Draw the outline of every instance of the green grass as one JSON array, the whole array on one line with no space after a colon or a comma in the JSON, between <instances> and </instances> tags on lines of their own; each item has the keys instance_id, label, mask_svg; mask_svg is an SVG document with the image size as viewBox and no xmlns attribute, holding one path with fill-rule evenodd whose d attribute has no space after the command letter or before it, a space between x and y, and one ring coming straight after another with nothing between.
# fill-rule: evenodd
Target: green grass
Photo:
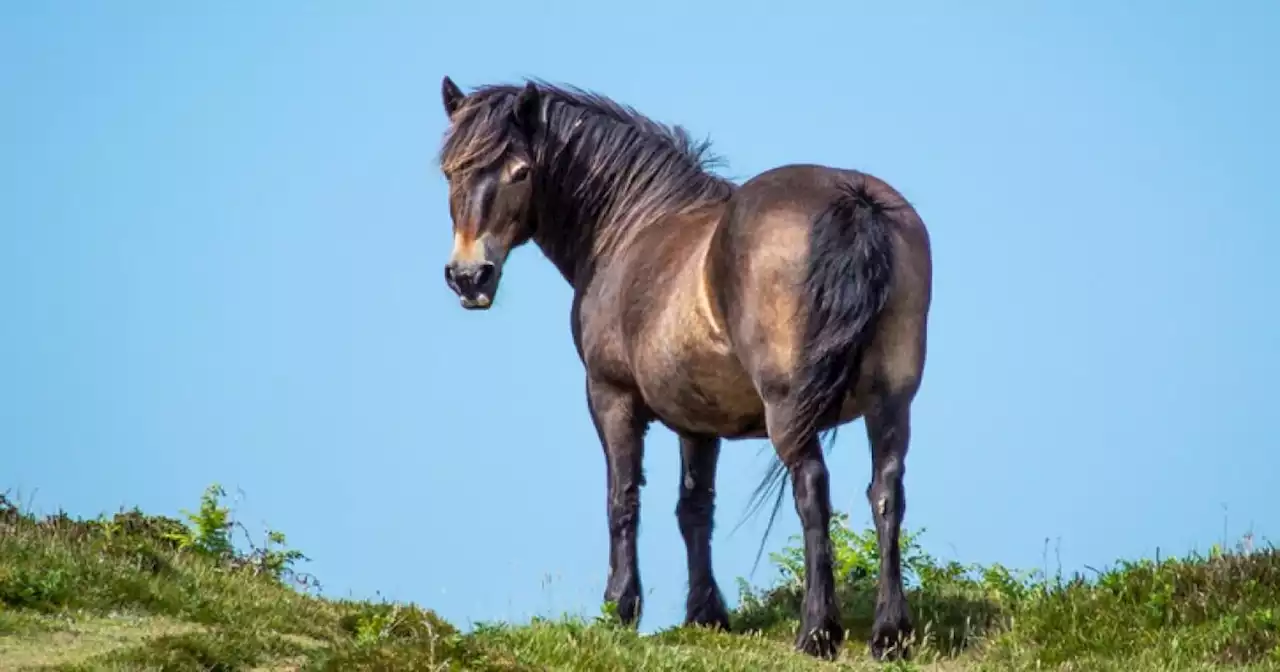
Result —
<instances>
[{"instance_id":1,"label":"green grass","mask_svg":"<svg viewBox=\"0 0 1280 672\"><path fill-rule=\"evenodd\" d=\"M868 660L864 641L870 624L877 564L873 532L851 530L842 515L832 525L848 644L836 664L817 661L791 651L803 576L800 549L794 545L771 557L782 578L767 589L739 583L739 606L732 615L734 634L679 627L645 637L609 618L540 620L521 625L485 624L463 634L428 609L413 605L327 599L314 595L310 578L293 570L303 556L287 547L283 535L270 533L265 546L239 550L230 542L235 525L214 486L185 520L145 515L137 510L91 520L27 515L0 496L0 670L905 670L909 669L970 670L1038 669L1128 670L1280 669L1280 554L1271 548L1213 549L1207 556L1123 563L1088 578L1013 572L998 565L980 567L940 561L921 551L916 534L904 534L903 553L918 637L912 662L880 666Z\"/></svg>"}]
</instances>

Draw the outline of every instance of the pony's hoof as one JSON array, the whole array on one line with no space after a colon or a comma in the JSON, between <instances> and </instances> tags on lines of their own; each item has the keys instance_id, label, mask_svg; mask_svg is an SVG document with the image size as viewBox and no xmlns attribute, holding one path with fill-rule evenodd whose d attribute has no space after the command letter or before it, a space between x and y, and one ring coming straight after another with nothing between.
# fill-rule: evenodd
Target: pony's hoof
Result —
<instances>
[{"instance_id":1,"label":"pony's hoof","mask_svg":"<svg viewBox=\"0 0 1280 672\"><path fill-rule=\"evenodd\" d=\"M894 618L878 618L873 626L871 638L869 644L872 657L878 661L908 660L910 656L910 642L913 630L909 619L904 614Z\"/></svg>"},{"instance_id":2,"label":"pony's hoof","mask_svg":"<svg viewBox=\"0 0 1280 672\"><path fill-rule=\"evenodd\" d=\"M719 590L714 584L701 588L690 589L689 599L685 604L685 626L713 627L728 632L728 609L724 608L724 601L719 594Z\"/></svg>"},{"instance_id":3,"label":"pony's hoof","mask_svg":"<svg viewBox=\"0 0 1280 672\"><path fill-rule=\"evenodd\" d=\"M620 590L607 592L603 598L606 605L612 604L614 615L618 622L625 626L632 627L636 626L640 620L643 607L643 602L637 585L629 585Z\"/></svg>"},{"instance_id":4,"label":"pony's hoof","mask_svg":"<svg viewBox=\"0 0 1280 672\"><path fill-rule=\"evenodd\" d=\"M640 618L642 609L642 600L638 594L624 594L615 600L616 610L616 615L620 623L626 626L633 627L637 624Z\"/></svg>"},{"instance_id":5,"label":"pony's hoof","mask_svg":"<svg viewBox=\"0 0 1280 672\"><path fill-rule=\"evenodd\" d=\"M814 625L807 623L803 624L797 637L796 646L797 650L814 657L827 660L834 660L838 655L844 639L844 630L836 619L827 618Z\"/></svg>"},{"instance_id":6,"label":"pony's hoof","mask_svg":"<svg viewBox=\"0 0 1280 672\"><path fill-rule=\"evenodd\" d=\"M722 630L726 632L730 631L729 617L726 609L719 598L690 609L686 614L685 625L708 627Z\"/></svg>"}]
</instances>

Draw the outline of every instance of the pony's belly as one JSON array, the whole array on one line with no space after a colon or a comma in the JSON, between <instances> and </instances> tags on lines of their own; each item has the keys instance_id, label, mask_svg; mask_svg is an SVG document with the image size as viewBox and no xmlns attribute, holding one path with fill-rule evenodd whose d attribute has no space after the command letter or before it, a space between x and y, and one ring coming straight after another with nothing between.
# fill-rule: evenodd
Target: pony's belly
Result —
<instances>
[{"instance_id":1,"label":"pony's belly","mask_svg":"<svg viewBox=\"0 0 1280 672\"><path fill-rule=\"evenodd\" d=\"M706 395L704 391L693 387L675 392L678 399L660 395L645 395L650 398L649 405L657 419L673 431L684 433L720 436L727 438L738 438L766 436L763 406L758 404L733 404L724 399Z\"/></svg>"},{"instance_id":2,"label":"pony's belly","mask_svg":"<svg viewBox=\"0 0 1280 672\"><path fill-rule=\"evenodd\" d=\"M659 421L673 431L717 436L727 439L753 439L768 438L763 402L744 376L745 385L724 385L735 381L713 380L684 381L678 385L673 382L667 386L650 386L642 389L647 403ZM823 424L821 430L827 430L856 421L864 414L864 401L851 392L843 401L838 419Z\"/></svg>"},{"instance_id":3,"label":"pony's belly","mask_svg":"<svg viewBox=\"0 0 1280 672\"><path fill-rule=\"evenodd\" d=\"M675 432L713 435L731 438L763 434L765 425L763 404L752 383L740 366L731 356L716 356L710 353L701 353L694 357L668 359L660 365L652 361L639 378L640 388L647 404L658 420Z\"/></svg>"}]
</instances>

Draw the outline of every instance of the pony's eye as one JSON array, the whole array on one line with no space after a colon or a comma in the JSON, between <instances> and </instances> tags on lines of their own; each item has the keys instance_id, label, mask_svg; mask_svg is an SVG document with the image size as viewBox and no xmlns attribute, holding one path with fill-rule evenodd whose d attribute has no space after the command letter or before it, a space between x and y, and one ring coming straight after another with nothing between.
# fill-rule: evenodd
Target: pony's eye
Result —
<instances>
[{"instance_id":1,"label":"pony's eye","mask_svg":"<svg viewBox=\"0 0 1280 672\"><path fill-rule=\"evenodd\" d=\"M508 178L509 182L513 183L521 181L527 178L529 173L529 165L521 163L511 168Z\"/></svg>"}]
</instances>

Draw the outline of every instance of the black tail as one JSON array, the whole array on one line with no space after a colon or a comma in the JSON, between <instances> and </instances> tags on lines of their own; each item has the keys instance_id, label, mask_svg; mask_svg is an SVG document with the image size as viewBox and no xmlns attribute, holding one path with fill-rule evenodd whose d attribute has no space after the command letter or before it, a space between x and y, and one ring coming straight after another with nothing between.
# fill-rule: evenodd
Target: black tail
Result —
<instances>
[{"instance_id":1,"label":"black tail","mask_svg":"<svg viewBox=\"0 0 1280 672\"><path fill-rule=\"evenodd\" d=\"M889 293L892 274L891 208L873 199L861 178L842 186L842 192L814 220L809 239L808 267L804 287L806 306L801 359L791 392L793 403L790 426L781 428L782 436L775 438L783 445L797 451L828 422L835 420L850 387L856 383L855 377ZM748 517L758 511L772 489L778 492L752 571L753 575L784 496L789 455L775 460L753 495ZM827 438L834 442L834 427Z\"/></svg>"}]
</instances>

